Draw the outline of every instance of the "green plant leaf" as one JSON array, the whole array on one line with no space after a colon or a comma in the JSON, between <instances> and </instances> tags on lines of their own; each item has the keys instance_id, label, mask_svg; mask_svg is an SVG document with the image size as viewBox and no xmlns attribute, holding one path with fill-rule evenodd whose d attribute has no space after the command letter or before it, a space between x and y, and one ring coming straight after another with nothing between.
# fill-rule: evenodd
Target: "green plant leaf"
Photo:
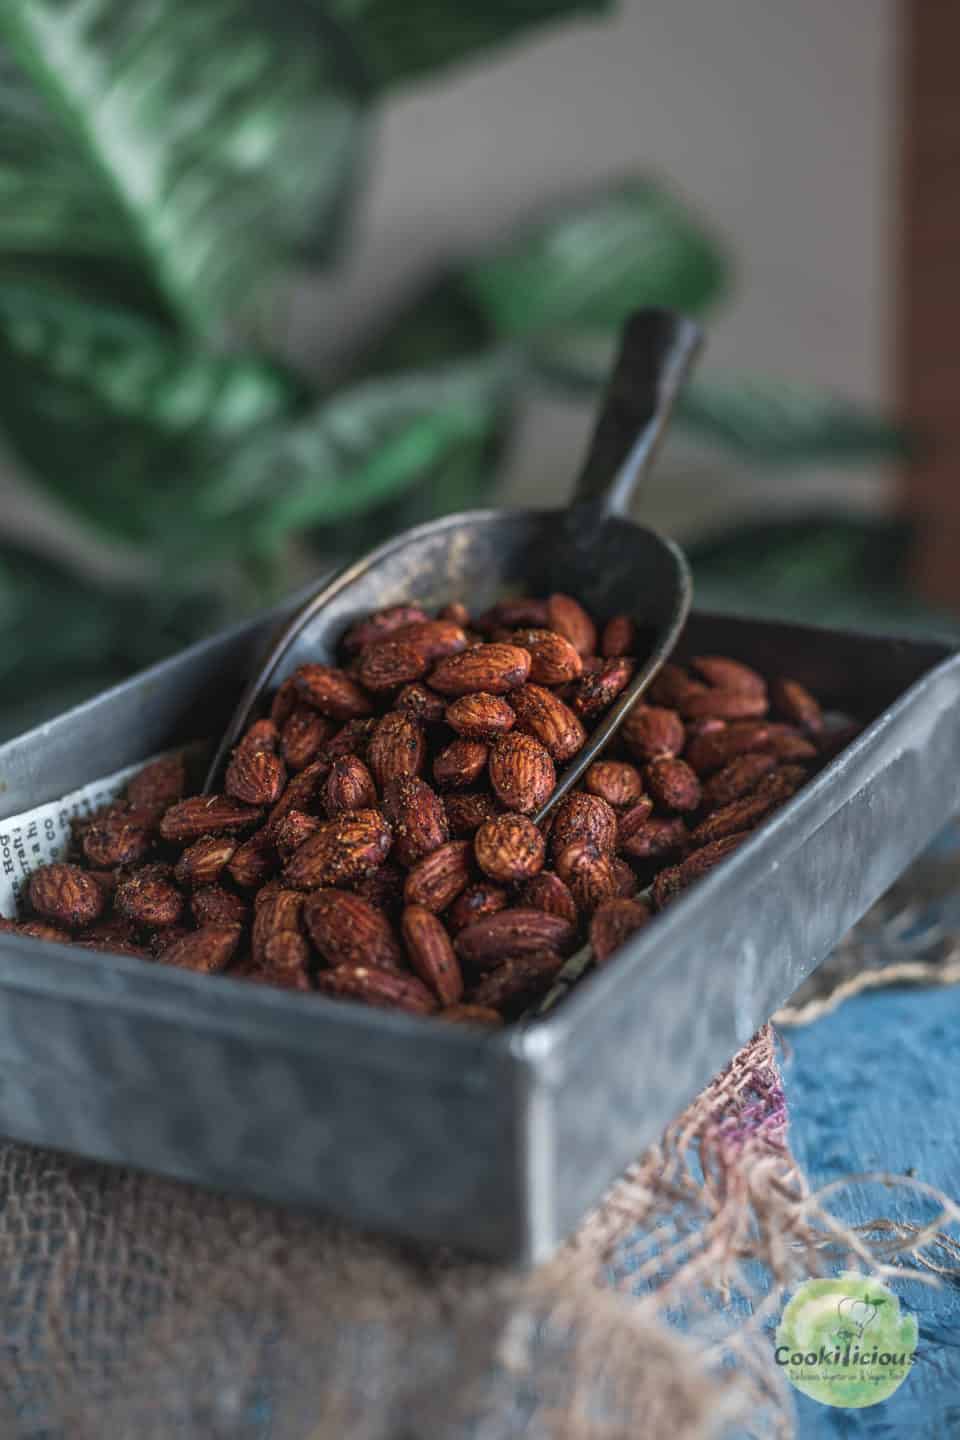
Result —
<instances>
[{"instance_id":1,"label":"green plant leaf","mask_svg":"<svg viewBox=\"0 0 960 1440\"><path fill-rule=\"evenodd\" d=\"M362 77L342 36L317 11L256 0L66 0L5 0L0 9L0 43L9 47L0 88L0 255L44 254L68 262L80 257L99 264L124 257L147 274L178 320L195 334L218 338L280 263L301 248L322 249L341 207L364 127L360 124Z\"/></svg>"},{"instance_id":2,"label":"green plant leaf","mask_svg":"<svg viewBox=\"0 0 960 1440\"><path fill-rule=\"evenodd\" d=\"M527 29L554 20L580 14L604 13L612 9L612 0L489 0L483 4L464 4L462 0L408 0L402 4L395 0L323 0L324 5L355 41L376 84L383 87L405 82L418 74L457 63L491 47L505 44Z\"/></svg>"},{"instance_id":3,"label":"green plant leaf","mask_svg":"<svg viewBox=\"0 0 960 1440\"><path fill-rule=\"evenodd\" d=\"M0 543L0 736L14 733L179 648L226 620L223 608L213 590L182 592L175 587L99 586L44 556Z\"/></svg>"},{"instance_id":4,"label":"green plant leaf","mask_svg":"<svg viewBox=\"0 0 960 1440\"><path fill-rule=\"evenodd\" d=\"M693 570L697 607L892 632L940 631L958 633L958 620L927 607L910 588L911 528L902 521L822 511L785 519L747 519L734 527L700 537L685 546Z\"/></svg>"},{"instance_id":5,"label":"green plant leaf","mask_svg":"<svg viewBox=\"0 0 960 1440\"><path fill-rule=\"evenodd\" d=\"M480 460L509 419L517 360L510 352L502 351L460 365L369 380L341 390L294 422L264 430L239 447L216 484L206 489L203 504L210 525L232 525L241 530L256 526L263 545L274 546L290 531L355 517L445 473L453 474L467 457Z\"/></svg>"},{"instance_id":6,"label":"green plant leaf","mask_svg":"<svg viewBox=\"0 0 960 1440\"><path fill-rule=\"evenodd\" d=\"M204 486L216 482L224 455L247 436L293 413L303 399L299 385L286 371L257 357L220 355L203 349L138 316L81 301L54 289L22 285L0 285L0 431L29 475L67 507L111 536L137 542L177 546L184 531L194 531Z\"/></svg>"},{"instance_id":7,"label":"green plant leaf","mask_svg":"<svg viewBox=\"0 0 960 1440\"><path fill-rule=\"evenodd\" d=\"M850 464L902 458L911 448L911 436L902 428L841 397L809 387L767 379L741 378L726 382L691 380L679 397L673 425L718 446L742 461L774 468L829 462ZM591 397L603 386L614 357L614 338L564 336L538 345L534 357L539 376L561 389Z\"/></svg>"},{"instance_id":8,"label":"green plant leaf","mask_svg":"<svg viewBox=\"0 0 960 1440\"><path fill-rule=\"evenodd\" d=\"M763 379L743 379L719 383L693 382L679 399L677 419L685 428L722 446L733 454L767 466L899 458L908 450L907 432L834 395L806 387Z\"/></svg>"},{"instance_id":9,"label":"green plant leaf","mask_svg":"<svg viewBox=\"0 0 960 1440\"><path fill-rule=\"evenodd\" d=\"M668 191L653 181L630 180L569 205L556 208L552 214L519 230L496 255L467 264L461 279L466 292L487 318L497 336L531 342L545 338L608 332L621 324L627 312L642 305L662 305L697 313L720 298L729 286L729 268L724 252L706 228Z\"/></svg>"}]
</instances>

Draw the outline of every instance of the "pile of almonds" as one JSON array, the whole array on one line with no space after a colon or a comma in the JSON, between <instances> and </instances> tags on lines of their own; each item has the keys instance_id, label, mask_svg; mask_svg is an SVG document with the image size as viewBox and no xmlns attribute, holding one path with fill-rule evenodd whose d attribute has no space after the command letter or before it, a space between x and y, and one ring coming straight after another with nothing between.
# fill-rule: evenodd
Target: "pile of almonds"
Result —
<instances>
[{"instance_id":1,"label":"pile of almonds","mask_svg":"<svg viewBox=\"0 0 960 1440\"><path fill-rule=\"evenodd\" d=\"M251 725L232 754L221 795L185 797L187 775L182 757L157 760L130 781L124 798L76 824L74 859L38 868L28 885L31 914L0 928L179 966L461 1021L494 1024L513 1017L549 988L564 959L587 940L599 965L670 900L734 849L850 736L826 730L817 700L795 680L766 680L733 658L697 655L684 667L668 663L578 788L538 827L532 819L554 791L557 773L575 756L633 674L640 641L631 618L619 614L599 629L577 600L557 593L548 598L505 601L474 620L457 604L431 618L417 606L393 606L354 624L343 637L341 665L303 664L276 692L269 717Z\"/></svg>"}]
</instances>

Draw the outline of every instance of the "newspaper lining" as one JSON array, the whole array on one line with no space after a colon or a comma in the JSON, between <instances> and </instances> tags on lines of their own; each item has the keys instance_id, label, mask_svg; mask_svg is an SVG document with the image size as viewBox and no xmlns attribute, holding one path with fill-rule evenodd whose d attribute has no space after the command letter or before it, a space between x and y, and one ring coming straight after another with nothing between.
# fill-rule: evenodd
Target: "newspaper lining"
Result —
<instances>
[{"instance_id":1,"label":"newspaper lining","mask_svg":"<svg viewBox=\"0 0 960 1440\"><path fill-rule=\"evenodd\" d=\"M75 818L91 814L101 806L117 798L130 778L143 768L148 761L140 761L108 776L93 781L61 798L0 821L0 917L15 918L20 907L21 897L31 875L40 865L63 858L67 854L71 837L71 823Z\"/></svg>"}]
</instances>

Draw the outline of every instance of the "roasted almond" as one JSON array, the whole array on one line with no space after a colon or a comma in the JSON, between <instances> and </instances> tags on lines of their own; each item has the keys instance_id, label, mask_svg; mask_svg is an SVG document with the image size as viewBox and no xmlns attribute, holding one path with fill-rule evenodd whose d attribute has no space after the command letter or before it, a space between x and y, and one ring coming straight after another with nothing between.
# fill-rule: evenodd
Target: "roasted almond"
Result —
<instances>
[{"instance_id":1,"label":"roasted almond","mask_svg":"<svg viewBox=\"0 0 960 1440\"><path fill-rule=\"evenodd\" d=\"M196 889L191 896L190 906L192 915L198 925L214 924L219 925L244 925L249 917L249 902L219 883L213 883Z\"/></svg>"},{"instance_id":2,"label":"roasted almond","mask_svg":"<svg viewBox=\"0 0 960 1440\"><path fill-rule=\"evenodd\" d=\"M274 828L285 815L294 810L308 812L321 797L332 762L324 753L298 773L291 777L281 797L269 812L269 825Z\"/></svg>"},{"instance_id":3,"label":"roasted almond","mask_svg":"<svg viewBox=\"0 0 960 1440\"><path fill-rule=\"evenodd\" d=\"M603 628L600 644L600 654L607 659L635 655L637 648L637 635L636 626L631 617L625 614L620 614L611 618Z\"/></svg>"},{"instance_id":4,"label":"roasted almond","mask_svg":"<svg viewBox=\"0 0 960 1440\"><path fill-rule=\"evenodd\" d=\"M274 847L281 859L286 860L309 838L316 832L322 822L316 817L299 810L290 810L269 827Z\"/></svg>"},{"instance_id":5,"label":"roasted almond","mask_svg":"<svg viewBox=\"0 0 960 1440\"><path fill-rule=\"evenodd\" d=\"M128 876L118 884L113 903L118 914L130 920L139 927L156 928L174 924L179 920L183 909L183 896L171 880L168 866L146 866Z\"/></svg>"},{"instance_id":6,"label":"roasted almond","mask_svg":"<svg viewBox=\"0 0 960 1440\"><path fill-rule=\"evenodd\" d=\"M676 663L666 662L661 667L651 683L648 692L651 702L658 706L676 710L681 700L691 689L702 690L706 687L693 679L688 671Z\"/></svg>"},{"instance_id":7,"label":"roasted almond","mask_svg":"<svg viewBox=\"0 0 960 1440\"><path fill-rule=\"evenodd\" d=\"M406 873L390 859L380 866L351 883L352 890L363 899L392 918L398 917L403 904L403 897Z\"/></svg>"},{"instance_id":8,"label":"roasted almond","mask_svg":"<svg viewBox=\"0 0 960 1440\"><path fill-rule=\"evenodd\" d=\"M509 732L516 724L516 715L510 704L500 696L479 692L475 692L458 698L448 706L445 713L446 723L462 738L484 741L489 741Z\"/></svg>"},{"instance_id":9,"label":"roasted almond","mask_svg":"<svg viewBox=\"0 0 960 1440\"><path fill-rule=\"evenodd\" d=\"M499 801L506 807L521 814L529 814L539 809L548 800L556 785L556 776L553 762L546 748L531 736L524 733L512 733L501 738L492 747L488 763L490 783Z\"/></svg>"},{"instance_id":10,"label":"roasted almond","mask_svg":"<svg viewBox=\"0 0 960 1440\"><path fill-rule=\"evenodd\" d=\"M544 599L535 597L520 597L500 601L476 620L476 628L485 632L498 628L510 629L520 627L544 627L547 622L547 603Z\"/></svg>"},{"instance_id":11,"label":"roasted almond","mask_svg":"<svg viewBox=\"0 0 960 1440\"><path fill-rule=\"evenodd\" d=\"M478 691L501 696L527 681L531 666L530 652L512 644L489 643L476 646L459 654L450 656L440 661L427 679L431 688L444 695L458 696Z\"/></svg>"},{"instance_id":12,"label":"roasted almond","mask_svg":"<svg viewBox=\"0 0 960 1440\"><path fill-rule=\"evenodd\" d=\"M663 909L667 903L701 876L714 867L749 837L748 832L735 832L727 836L707 844L692 854L680 864L661 871L655 879L652 889L652 899L657 910Z\"/></svg>"},{"instance_id":13,"label":"roasted almond","mask_svg":"<svg viewBox=\"0 0 960 1440\"><path fill-rule=\"evenodd\" d=\"M147 765L127 783L126 797L134 809L164 811L183 797L186 789L186 768L183 754L177 754L158 759Z\"/></svg>"},{"instance_id":14,"label":"roasted almond","mask_svg":"<svg viewBox=\"0 0 960 1440\"><path fill-rule=\"evenodd\" d=\"M590 912L603 902L612 898L617 892L617 879L613 868L612 857L608 852L600 850L591 840L575 840L561 848L555 855L556 874L568 887L579 910Z\"/></svg>"},{"instance_id":15,"label":"roasted almond","mask_svg":"<svg viewBox=\"0 0 960 1440\"><path fill-rule=\"evenodd\" d=\"M323 754L329 762L346 755L355 754L366 760L370 742L379 722L375 716L353 718L345 723L324 746Z\"/></svg>"},{"instance_id":16,"label":"roasted almond","mask_svg":"<svg viewBox=\"0 0 960 1440\"><path fill-rule=\"evenodd\" d=\"M419 680L429 666L427 656L412 642L394 638L388 638L370 645L362 651L357 671L357 678L365 689L375 694L391 691Z\"/></svg>"},{"instance_id":17,"label":"roasted almond","mask_svg":"<svg viewBox=\"0 0 960 1440\"><path fill-rule=\"evenodd\" d=\"M489 1007L472 1004L463 1003L444 1008L439 1014L440 1018L451 1023L474 1025L485 1027L497 1027L502 1025L503 1020L499 1012Z\"/></svg>"},{"instance_id":18,"label":"roasted almond","mask_svg":"<svg viewBox=\"0 0 960 1440\"><path fill-rule=\"evenodd\" d=\"M591 840L602 851L613 851L617 842L617 815L611 806L598 796L582 792L575 792L562 801L556 812L550 835L551 848L554 854L572 841L582 839Z\"/></svg>"},{"instance_id":19,"label":"roasted almond","mask_svg":"<svg viewBox=\"0 0 960 1440\"><path fill-rule=\"evenodd\" d=\"M582 657L595 653L597 644L597 633L595 624L588 613L578 601L566 594L554 593L547 600L547 626L568 640Z\"/></svg>"},{"instance_id":20,"label":"roasted almond","mask_svg":"<svg viewBox=\"0 0 960 1440\"><path fill-rule=\"evenodd\" d=\"M531 628L512 631L509 643L520 646L531 653L530 681L547 686L562 685L578 678L583 671L583 663L580 655L572 643L562 635L552 630Z\"/></svg>"},{"instance_id":21,"label":"roasted almond","mask_svg":"<svg viewBox=\"0 0 960 1440\"><path fill-rule=\"evenodd\" d=\"M561 956L554 951L547 949L508 957L481 978L469 993L469 1004L496 1010L521 1007L546 991L563 964Z\"/></svg>"},{"instance_id":22,"label":"roasted almond","mask_svg":"<svg viewBox=\"0 0 960 1440\"><path fill-rule=\"evenodd\" d=\"M456 898L450 907L447 917L449 928L455 933L478 920L491 916L506 908L508 901L508 892L504 888L487 881L482 881L467 888Z\"/></svg>"},{"instance_id":23,"label":"roasted almond","mask_svg":"<svg viewBox=\"0 0 960 1440\"><path fill-rule=\"evenodd\" d=\"M553 871L543 870L525 884L521 893L522 906L531 907L562 918L575 925L578 917L577 905L569 886Z\"/></svg>"},{"instance_id":24,"label":"roasted almond","mask_svg":"<svg viewBox=\"0 0 960 1440\"><path fill-rule=\"evenodd\" d=\"M687 813L697 809L701 801L701 786L695 771L683 760L672 756L664 756L650 762L645 769L644 777L647 788L654 801L661 809L673 812Z\"/></svg>"},{"instance_id":25,"label":"roasted almond","mask_svg":"<svg viewBox=\"0 0 960 1440\"><path fill-rule=\"evenodd\" d=\"M452 836L457 839L470 838L484 822L498 813L497 805L492 796L484 792L472 792L445 796L444 803Z\"/></svg>"},{"instance_id":26,"label":"roasted almond","mask_svg":"<svg viewBox=\"0 0 960 1440\"><path fill-rule=\"evenodd\" d=\"M82 848L85 858L96 868L110 868L134 864L148 854L153 842L151 832L156 816L121 802L110 806L92 817L82 830Z\"/></svg>"},{"instance_id":27,"label":"roasted almond","mask_svg":"<svg viewBox=\"0 0 960 1440\"><path fill-rule=\"evenodd\" d=\"M449 936L445 928L432 912L424 907L413 905L404 910L401 922L401 930L410 965L414 972L436 995L442 1006L449 1006L458 1002L463 994L463 976Z\"/></svg>"},{"instance_id":28,"label":"roasted almond","mask_svg":"<svg viewBox=\"0 0 960 1440\"><path fill-rule=\"evenodd\" d=\"M160 952L164 964L208 974L222 971L227 968L239 944L242 934L241 926L205 925L166 944Z\"/></svg>"},{"instance_id":29,"label":"roasted almond","mask_svg":"<svg viewBox=\"0 0 960 1440\"><path fill-rule=\"evenodd\" d=\"M407 625L424 621L428 618L426 612L417 605L399 604L378 611L358 621L347 630L342 641L342 647L349 655L362 651L365 647L382 639Z\"/></svg>"},{"instance_id":30,"label":"roasted almond","mask_svg":"<svg viewBox=\"0 0 960 1440\"><path fill-rule=\"evenodd\" d=\"M323 888L309 894L303 908L303 921L315 948L326 963L331 966L347 963L360 965L371 964L383 969L405 969L404 955L389 919L385 913L355 893L336 889Z\"/></svg>"},{"instance_id":31,"label":"roasted almond","mask_svg":"<svg viewBox=\"0 0 960 1440\"><path fill-rule=\"evenodd\" d=\"M742 691L766 698L767 689L765 680L759 673L742 663L727 657L711 656L696 656L690 662L694 670L710 685L728 691Z\"/></svg>"},{"instance_id":32,"label":"roasted almond","mask_svg":"<svg viewBox=\"0 0 960 1440\"><path fill-rule=\"evenodd\" d=\"M587 790L603 799L615 809L626 809L640 801L644 794L643 778L637 768L629 763L614 761L597 761L588 768L584 776L584 783Z\"/></svg>"},{"instance_id":33,"label":"roasted almond","mask_svg":"<svg viewBox=\"0 0 960 1440\"><path fill-rule=\"evenodd\" d=\"M392 832L383 815L376 809L364 809L345 813L323 823L315 834L302 845L287 862L283 872L284 881L293 888L310 889L341 884L357 879L383 862L392 847Z\"/></svg>"},{"instance_id":34,"label":"roasted almond","mask_svg":"<svg viewBox=\"0 0 960 1440\"><path fill-rule=\"evenodd\" d=\"M569 950L576 938L576 927L568 919L530 907L511 907L473 923L460 931L455 940L455 950L462 960L477 969L490 969L507 958L549 949L563 953Z\"/></svg>"},{"instance_id":35,"label":"roasted almond","mask_svg":"<svg viewBox=\"0 0 960 1440\"><path fill-rule=\"evenodd\" d=\"M345 721L370 715L373 707L369 699L357 683L341 669L320 664L304 664L294 672L294 679L298 693L303 701L316 709L322 714L336 720Z\"/></svg>"},{"instance_id":36,"label":"roasted almond","mask_svg":"<svg viewBox=\"0 0 960 1440\"><path fill-rule=\"evenodd\" d=\"M255 806L270 806L276 802L283 790L287 777L285 764L281 757L267 748L241 743L235 750L227 768L224 785L227 795L236 800Z\"/></svg>"},{"instance_id":37,"label":"roasted almond","mask_svg":"<svg viewBox=\"0 0 960 1440\"><path fill-rule=\"evenodd\" d=\"M324 783L323 800L325 812L329 818L350 810L376 807L377 793L373 777L364 762L357 755L341 756L333 761Z\"/></svg>"},{"instance_id":38,"label":"roasted almond","mask_svg":"<svg viewBox=\"0 0 960 1440\"><path fill-rule=\"evenodd\" d=\"M274 694L270 709L270 717L281 731L296 708L301 704L299 692L293 675L289 675L281 684Z\"/></svg>"},{"instance_id":39,"label":"roasted almond","mask_svg":"<svg viewBox=\"0 0 960 1440\"><path fill-rule=\"evenodd\" d=\"M556 763L564 763L573 757L582 747L586 740L586 730L578 717L557 694L541 685L529 682L512 693L510 704L516 716L518 730L531 735L542 744Z\"/></svg>"},{"instance_id":40,"label":"roasted almond","mask_svg":"<svg viewBox=\"0 0 960 1440\"><path fill-rule=\"evenodd\" d=\"M226 795L198 795L180 801L165 812L160 823L160 834L164 840L188 843L209 834L236 833L252 828L262 817L262 809Z\"/></svg>"},{"instance_id":41,"label":"roasted almond","mask_svg":"<svg viewBox=\"0 0 960 1440\"><path fill-rule=\"evenodd\" d=\"M32 873L28 888L30 903L36 913L62 927L72 929L91 924L103 911L105 902L103 892L88 872L75 865L64 863L53 863L42 866Z\"/></svg>"},{"instance_id":42,"label":"roasted almond","mask_svg":"<svg viewBox=\"0 0 960 1440\"><path fill-rule=\"evenodd\" d=\"M636 875L628 862L619 856L613 856L613 870L616 883L616 898L633 898L638 893L639 885Z\"/></svg>"},{"instance_id":43,"label":"roasted almond","mask_svg":"<svg viewBox=\"0 0 960 1440\"><path fill-rule=\"evenodd\" d=\"M712 729L691 736L684 750L684 757L702 778L722 768L739 755L769 748L770 725L760 721L733 722L721 729Z\"/></svg>"},{"instance_id":44,"label":"roasted almond","mask_svg":"<svg viewBox=\"0 0 960 1440\"><path fill-rule=\"evenodd\" d=\"M231 973L231 978L239 978L280 988L301 991L309 991L315 988L310 976L300 963L300 938L284 934L271 941L270 951L275 960L259 967L250 963L242 967L235 967Z\"/></svg>"},{"instance_id":45,"label":"roasted almond","mask_svg":"<svg viewBox=\"0 0 960 1440\"><path fill-rule=\"evenodd\" d=\"M174 876L180 886L210 886L233 859L238 844L231 835L204 835L203 840L198 840L181 854L174 871Z\"/></svg>"},{"instance_id":46,"label":"roasted almond","mask_svg":"<svg viewBox=\"0 0 960 1440\"><path fill-rule=\"evenodd\" d=\"M769 733L768 744L771 752L780 762L799 762L816 759L821 752L816 744L795 727L787 724L775 723L768 726ZM859 725L854 732L859 733Z\"/></svg>"},{"instance_id":47,"label":"roasted almond","mask_svg":"<svg viewBox=\"0 0 960 1440\"><path fill-rule=\"evenodd\" d=\"M394 702L393 708L404 712L423 725L440 723L445 718L446 704L443 698L419 682L405 686L401 689Z\"/></svg>"},{"instance_id":48,"label":"roasted almond","mask_svg":"<svg viewBox=\"0 0 960 1440\"><path fill-rule=\"evenodd\" d=\"M227 867L231 879L242 888L252 888L263 884L276 870L278 863L278 857L269 833L266 829L261 829L237 847Z\"/></svg>"},{"instance_id":49,"label":"roasted almond","mask_svg":"<svg viewBox=\"0 0 960 1440\"><path fill-rule=\"evenodd\" d=\"M301 923L304 905L304 896L296 890L277 888L264 903L257 905L254 916L251 940L251 954L255 964L267 964L267 945L277 935L283 932L302 935Z\"/></svg>"},{"instance_id":50,"label":"roasted almond","mask_svg":"<svg viewBox=\"0 0 960 1440\"><path fill-rule=\"evenodd\" d=\"M740 756L715 774L703 785L703 802L705 807L712 810L728 804L750 793L764 776L775 768L777 761L773 753L757 752Z\"/></svg>"},{"instance_id":51,"label":"roasted almond","mask_svg":"<svg viewBox=\"0 0 960 1440\"><path fill-rule=\"evenodd\" d=\"M404 777L387 783L383 796L383 812L392 827L394 842L394 857L402 866L411 866L428 854L446 843L449 838L449 828L445 809L439 796L427 783L416 777Z\"/></svg>"},{"instance_id":52,"label":"roasted almond","mask_svg":"<svg viewBox=\"0 0 960 1440\"><path fill-rule=\"evenodd\" d=\"M617 823L617 847L622 849L623 843L627 840L650 820L653 812L653 800L648 796L643 796L640 800L625 810L619 813Z\"/></svg>"},{"instance_id":53,"label":"roasted almond","mask_svg":"<svg viewBox=\"0 0 960 1440\"><path fill-rule=\"evenodd\" d=\"M734 833L751 829L773 809L792 795L797 787L792 778L786 776L780 771L774 771L764 778L751 793L711 812L691 833L691 844L697 847L725 838Z\"/></svg>"},{"instance_id":54,"label":"roasted almond","mask_svg":"<svg viewBox=\"0 0 960 1440\"><path fill-rule=\"evenodd\" d=\"M632 678L636 663L628 657L614 657L603 661L599 667L581 678L572 689L572 707L582 718L594 718L610 707Z\"/></svg>"},{"instance_id":55,"label":"roasted almond","mask_svg":"<svg viewBox=\"0 0 960 1440\"><path fill-rule=\"evenodd\" d=\"M382 717L376 725L367 750L367 763L377 786L381 791L392 781L402 778L417 776L422 772L426 755L426 747L422 727L410 716L402 712L392 711Z\"/></svg>"},{"instance_id":56,"label":"roasted almond","mask_svg":"<svg viewBox=\"0 0 960 1440\"><path fill-rule=\"evenodd\" d=\"M761 718L766 714L768 704L766 694L745 690L705 687L701 689L690 689L681 699L678 705L681 714L688 719L711 717L727 719Z\"/></svg>"},{"instance_id":57,"label":"roasted almond","mask_svg":"<svg viewBox=\"0 0 960 1440\"><path fill-rule=\"evenodd\" d=\"M664 818L651 818L636 824L628 824L631 811L621 821L621 832L618 839L618 849L624 854L638 860L660 859L673 855L684 848L688 839L687 827L679 816Z\"/></svg>"},{"instance_id":58,"label":"roasted almond","mask_svg":"<svg viewBox=\"0 0 960 1440\"><path fill-rule=\"evenodd\" d=\"M281 732L281 750L290 771L299 771L316 759L331 732L331 722L310 706L298 704L286 719Z\"/></svg>"},{"instance_id":59,"label":"roasted almond","mask_svg":"<svg viewBox=\"0 0 960 1440\"><path fill-rule=\"evenodd\" d=\"M397 1009L416 1014L428 1014L437 1009L437 1003L433 994L421 981L411 974L381 969L365 964L342 964L333 969L321 971L315 978L316 989L329 997L360 1001L373 1006Z\"/></svg>"},{"instance_id":60,"label":"roasted almond","mask_svg":"<svg viewBox=\"0 0 960 1440\"><path fill-rule=\"evenodd\" d=\"M640 760L649 761L665 756L678 754L683 750L686 736L682 720L674 710L662 707L637 703L630 711L624 721L621 731L622 738L630 752Z\"/></svg>"},{"instance_id":61,"label":"roasted almond","mask_svg":"<svg viewBox=\"0 0 960 1440\"><path fill-rule=\"evenodd\" d=\"M429 662L457 654L467 649L469 641L463 627L454 621L440 618L406 624L394 633L393 638L411 645Z\"/></svg>"},{"instance_id":62,"label":"roasted almond","mask_svg":"<svg viewBox=\"0 0 960 1440\"><path fill-rule=\"evenodd\" d=\"M643 902L633 899L614 898L605 901L595 910L590 923L590 942L595 961L599 965L604 963L635 933L650 921L650 910Z\"/></svg>"},{"instance_id":63,"label":"roasted almond","mask_svg":"<svg viewBox=\"0 0 960 1440\"><path fill-rule=\"evenodd\" d=\"M778 677L772 686L771 697L776 710L788 720L810 734L816 736L822 732L824 723L821 707L813 695L798 681Z\"/></svg>"},{"instance_id":64,"label":"roasted almond","mask_svg":"<svg viewBox=\"0 0 960 1440\"><path fill-rule=\"evenodd\" d=\"M406 904L422 906L436 913L444 911L467 886L470 874L469 862L472 848L468 841L455 840L440 846L424 856L408 871L403 892Z\"/></svg>"},{"instance_id":65,"label":"roasted almond","mask_svg":"<svg viewBox=\"0 0 960 1440\"><path fill-rule=\"evenodd\" d=\"M480 869L493 880L509 883L529 879L543 867L546 847L543 835L527 816L519 814L504 814L488 821L478 829L474 838L474 853Z\"/></svg>"},{"instance_id":66,"label":"roasted almond","mask_svg":"<svg viewBox=\"0 0 960 1440\"><path fill-rule=\"evenodd\" d=\"M449 744L437 754L433 766L433 776L440 789L453 789L466 787L477 781L487 765L489 750L486 744L478 740L458 739Z\"/></svg>"}]
</instances>

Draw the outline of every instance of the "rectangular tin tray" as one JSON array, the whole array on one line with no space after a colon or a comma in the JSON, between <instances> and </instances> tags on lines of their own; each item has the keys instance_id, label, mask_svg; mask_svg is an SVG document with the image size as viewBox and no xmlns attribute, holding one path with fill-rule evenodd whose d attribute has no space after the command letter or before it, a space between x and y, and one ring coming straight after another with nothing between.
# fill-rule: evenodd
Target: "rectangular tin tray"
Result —
<instances>
[{"instance_id":1,"label":"rectangular tin tray","mask_svg":"<svg viewBox=\"0 0 960 1440\"><path fill-rule=\"evenodd\" d=\"M730 653L770 673L787 670L832 704L869 722L860 737L719 868L703 879L550 1014L527 1029L484 1032L332 1001L4 935L0 939L0 1134L338 1215L358 1224L517 1263L547 1257L619 1173L797 987L960 806L960 657L945 646L696 613L685 638L694 653ZM219 732L277 617L268 618L202 643L0 748L0 815L15 815L176 743Z\"/></svg>"}]
</instances>

